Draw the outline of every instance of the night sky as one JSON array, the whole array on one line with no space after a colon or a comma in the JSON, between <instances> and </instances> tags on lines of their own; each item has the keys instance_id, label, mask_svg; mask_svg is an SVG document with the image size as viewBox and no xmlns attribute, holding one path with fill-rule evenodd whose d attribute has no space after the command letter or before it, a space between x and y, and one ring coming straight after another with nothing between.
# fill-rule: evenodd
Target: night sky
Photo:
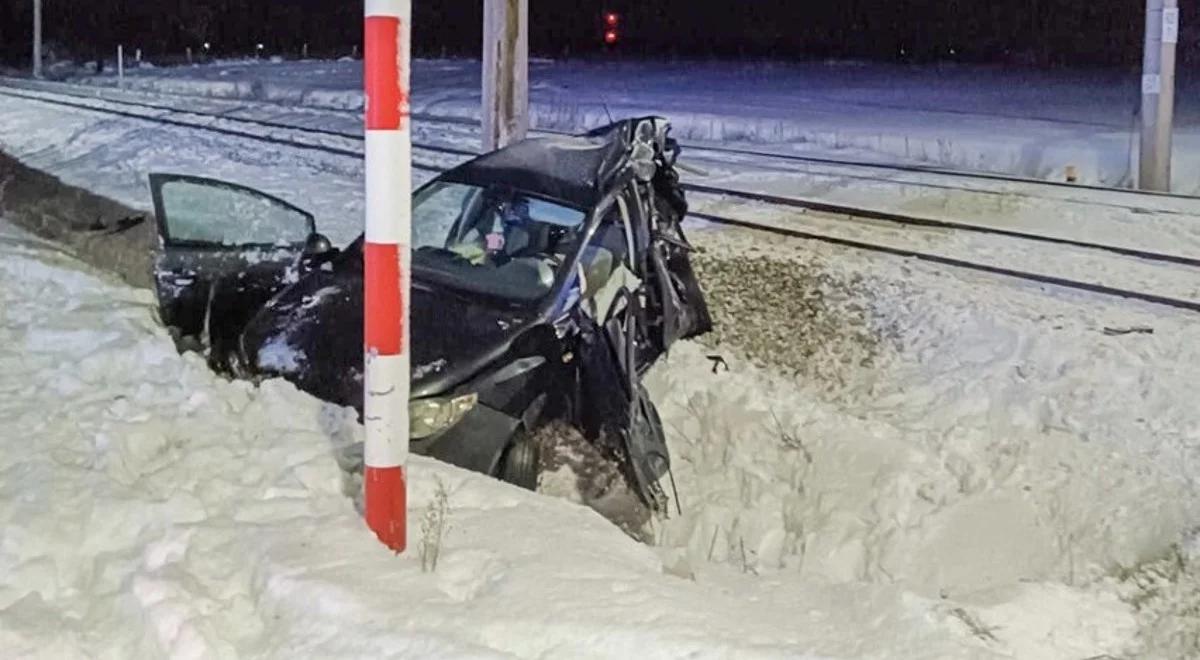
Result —
<instances>
[{"instance_id":1,"label":"night sky","mask_svg":"<svg viewBox=\"0 0 1200 660\"><path fill-rule=\"evenodd\" d=\"M761 57L796 59L835 57L917 62L939 60L1049 66L1100 66L1135 67L1140 65L1144 4L1138 0L820 0L747 0L727 2L688 0L613 0L609 2L530 0L531 48L535 54L558 57ZM210 41L219 55L247 53L260 41L271 52L297 53L306 41L313 56L347 54L360 39L362 5L344 0L88 0L44 0L46 43L59 45L59 52L82 59L110 53L118 42L141 48L149 57L182 56L184 48ZM414 47L422 55L478 55L482 0L414 0ZM0 57L10 64L20 65L29 58L31 0L0 0ZM1180 57L1184 67L1200 62L1192 3L1183 3ZM607 10L621 13L621 40L616 49L604 48L600 16Z\"/></svg>"}]
</instances>

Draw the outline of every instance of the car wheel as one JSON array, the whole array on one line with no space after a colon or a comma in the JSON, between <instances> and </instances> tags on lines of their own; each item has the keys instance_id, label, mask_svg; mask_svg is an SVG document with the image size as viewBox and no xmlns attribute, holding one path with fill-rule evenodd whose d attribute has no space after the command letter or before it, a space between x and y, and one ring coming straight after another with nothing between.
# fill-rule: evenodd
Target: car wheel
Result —
<instances>
[{"instance_id":1,"label":"car wheel","mask_svg":"<svg viewBox=\"0 0 1200 660\"><path fill-rule=\"evenodd\" d=\"M504 481L529 490L536 490L539 471L539 453L537 445L532 441L527 433L523 429L516 432L511 443L505 453L501 463L500 478Z\"/></svg>"}]
</instances>

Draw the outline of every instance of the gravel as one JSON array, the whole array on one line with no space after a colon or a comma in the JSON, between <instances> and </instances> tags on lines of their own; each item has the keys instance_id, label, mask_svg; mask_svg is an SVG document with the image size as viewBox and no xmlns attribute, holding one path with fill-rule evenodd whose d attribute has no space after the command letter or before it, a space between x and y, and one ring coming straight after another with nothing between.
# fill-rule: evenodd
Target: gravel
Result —
<instances>
[{"instance_id":1,"label":"gravel","mask_svg":"<svg viewBox=\"0 0 1200 660\"><path fill-rule=\"evenodd\" d=\"M768 234L724 230L718 234L706 232L692 237L697 248L692 257L714 319L714 330L698 340L709 349L730 349L758 366L780 370L792 374L840 385L853 370L873 367L896 348L896 332L875 313L872 281L859 274L841 274L809 254L782 251L766 244Z\"/></svg>"}]
</instances>

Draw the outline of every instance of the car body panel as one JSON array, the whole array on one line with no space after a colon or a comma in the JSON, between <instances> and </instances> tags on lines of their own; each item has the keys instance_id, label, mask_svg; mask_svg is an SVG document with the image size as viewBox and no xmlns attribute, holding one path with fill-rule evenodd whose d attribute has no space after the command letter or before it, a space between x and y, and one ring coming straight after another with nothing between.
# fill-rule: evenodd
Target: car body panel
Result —
<instances>
[{"instance_id":1,"label":"car body panel","mask_svg":"<svg viewBox=\"0 0 1200 660\"><path fill-rule=\"evenodd\" d=\"M294 269L304 251L305 239L315 233L315 220L312 215L281 199L238 184L189 175L154 173L149 178L161 249L155 262L155 284L164 323L179 337L198 336L208 331L211 298L216 283L232 276L237 281L233 286L223 287L232 299L220 307L232 312L256 308L289 283L288 269ZM212 191L210 196L234 205L249 199L284 221L293 220L298 241L280 241L267 234L257 237L251 232L230 236L231 240L205 240L186 231L190 227L178 220L179 213L200 200L194 191ZM186 186L192 189L191 199L171 195L171 186ZM217 324L223 328L231 328L245 322L245 317Z\"/></svg>"},{"instance_id":2,"label":"car body panel","mask_svg":"<svg viewBox=\"0 0 1200 660\"><path fill-rule=\"evenodd\" d=\"M241 334L241 346L247 365L259 375L286 377L324 399L361 410L363 349L362 286L361 262L349 249L343 259L333 264L330 270L315 270L271 299L250 319ZM411 290L409 328L413 399L446 393L472 376L505 351L514 338L512 331L526 323L522 315L414 281Z\"/></svg>"}]
</instances>

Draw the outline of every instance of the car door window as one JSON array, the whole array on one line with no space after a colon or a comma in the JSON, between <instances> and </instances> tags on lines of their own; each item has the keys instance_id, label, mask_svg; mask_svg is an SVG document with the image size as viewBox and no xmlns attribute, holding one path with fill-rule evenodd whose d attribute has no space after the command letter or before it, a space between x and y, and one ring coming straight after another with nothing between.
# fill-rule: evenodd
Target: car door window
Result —
<instances>
[{"instance_id":1,"label":"car door window","mask_svg":"<svg viewBox=\"0 0 1200 660\"><path fill-rule=\"evenodd\" d=\"M216 181L180 177L162 179L156 182L156 202L160 204L159 213L162 232L168 243L208 244L222 246L271 245L288 246L302 244L314 230L312 216L282 201L260 192L234 185Z\"/></svg>"}]
</instances>

